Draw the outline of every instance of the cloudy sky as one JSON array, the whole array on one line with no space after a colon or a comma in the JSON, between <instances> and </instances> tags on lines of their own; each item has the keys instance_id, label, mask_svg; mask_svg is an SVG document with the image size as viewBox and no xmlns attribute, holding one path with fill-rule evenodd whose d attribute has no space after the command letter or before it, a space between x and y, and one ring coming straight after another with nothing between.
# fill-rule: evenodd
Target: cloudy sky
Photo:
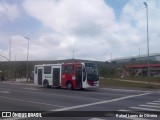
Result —
<instances>
[{"instance_id":1,"label":"cloudy sky","mask_svg":"<svg viewBox=\"0 0 160 120\"><path fill-rule=\"evenodd\" d=\"M11 39L11 60L26 60L27 56L27 39L24 38L29 37L29 60L49 60L68 59L73 58L73 50L74 52L74 57L78 59L100 60L101 61L111 60L111 54L113 59L124 57L139 55L139 49L141 55L147 54L146 31L146 9L143 3L145 1L148 3L149 17L149 31L150 49L150 53L160 53L160 0L4 0L0 0L0 54L8 58L9 58L9 42ZM0 57L0 61L4 61L4 58Z\"/></svg>"}]
</instances>

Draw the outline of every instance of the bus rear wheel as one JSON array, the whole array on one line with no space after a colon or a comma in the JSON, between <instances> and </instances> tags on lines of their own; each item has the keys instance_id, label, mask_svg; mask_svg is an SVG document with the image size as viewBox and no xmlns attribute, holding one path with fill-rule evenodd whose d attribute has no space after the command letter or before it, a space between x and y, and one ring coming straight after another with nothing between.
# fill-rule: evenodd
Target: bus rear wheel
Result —
<instances>
[{"instance_id":1,"label":"bus rear wheel","mask_svg":"<svg viewBox=\"0 0 160 120\"><path fill-rule=\"evenodd\" d=\"M49 85L48 80L44 80L43 85L44 88L49 88Z\"/></svg>"},{"instance_id":2,"label":"bus rear wheel","mask_svg":"<svg viewBox=\"0 0 160 120\"><path fill-rule=\"evenodd\" d=\"M72 90L73 88L73 86L71 82L67 82L67 88L68 90Z\"/></svg>"}]
</instances>

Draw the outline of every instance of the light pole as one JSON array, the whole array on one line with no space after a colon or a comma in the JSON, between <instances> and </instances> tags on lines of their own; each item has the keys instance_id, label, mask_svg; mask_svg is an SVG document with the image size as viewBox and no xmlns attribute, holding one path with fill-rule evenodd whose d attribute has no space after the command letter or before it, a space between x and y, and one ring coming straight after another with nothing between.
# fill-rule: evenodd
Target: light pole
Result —
<instances>
[{"instance_id":1,"label":"light pole","mask_svg":"<svg viewBox=\"0 0 160 120\"><path fill-rule=\"evenodd\" d=\"M139 65L140 63L140 48L138 48L139 50Z\"/></svg>"},{"instance_id":2,"label":"light pole","mask_svg":"<svg viewBox=\"0 0 160 120\"><path fill-rule=\"evenodd\" d=\"M74 53L75 51L73 49L72 53L73 51L73 59L72 57L73 63L75 62L74 57Z\"/></svg>"},{"instance_id":3,"label":"light pole","mask_svg":"<svg viewBox=\"0 0 160 120\"><path fill-rule=\"evenodd\" d=\"M11 45L12 43L10 38L9 41L9 66L8 79L11 79Z\"/></svg>"},{"instance_id":4,"label":"light pole","mask_svg":"<svg viewBox=\"0 0 160 120\"><path fill-rule=\"evenodd\" d=\"M74 50L72 51L73 53L73 61L74 59Z\"/></svg>"},{"instance_id":5,"label":"light pole","mask_svg":"<svg viewBox=\"0 0 160 120\"><path fill-rule=\"evenodd\" d=\"M150 87L150 79L149 81L150 75L150 67L149 54L149 40L148 27L148 5L145 1L144 4L145 8L146 6L146 11L147 25L147 50L148 56L147 63L147 67L148 81L148 87Z\"/></svg>"},{"instance_id":6,"label":"light pole","mask_svg":"<svg viewBox=\"0 0 160 120\"><path fill-rule=\"evenodd\" d=\"M27 75L26 73L27 81L28 83L28 62L29 50L29 38L27 37L23 37L28 40L27 53L27 69L26 67L27 71Z\"/></svg>"},{"instance_id":7,"label":"light pole","mask_svg":"<svg viewBox=\"0 0 160 120\"><path fill-rule=\"evenodd\" d=\"M111 63L112 61L112 52L111 54Z\"/></svg>"}]
</instances>

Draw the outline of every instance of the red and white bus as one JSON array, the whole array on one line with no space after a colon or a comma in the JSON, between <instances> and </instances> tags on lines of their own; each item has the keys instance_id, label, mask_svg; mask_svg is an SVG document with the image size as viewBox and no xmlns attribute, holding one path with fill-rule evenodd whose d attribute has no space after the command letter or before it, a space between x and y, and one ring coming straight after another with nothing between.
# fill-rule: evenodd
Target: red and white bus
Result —
<instances>
[{"instance_id":1,"label":"red and white bus","mask_svg":"<svg viewBox=\"0 0 160 120\"><path fill-rule=\"evenodd\" d=\"M53 86L56 87L60 87L69 89L73 89L90 88L97 88L99 85L99 78L97 65L93 63L64 63L60 64L51 64L35 65L34 70L34 83L37 85L41 85L45 87L49 87Z\"/></svg>"}]
</instances>

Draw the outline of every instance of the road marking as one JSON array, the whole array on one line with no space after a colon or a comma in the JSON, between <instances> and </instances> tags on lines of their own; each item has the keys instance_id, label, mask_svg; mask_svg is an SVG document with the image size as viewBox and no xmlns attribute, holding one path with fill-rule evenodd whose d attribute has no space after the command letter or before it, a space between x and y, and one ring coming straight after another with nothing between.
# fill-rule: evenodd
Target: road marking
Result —
<instances>
[{"instance_id":1,"label":"road marking","mask_svg":"<svg viewBox=\"0 0 160 120\"><path fill-rule=\"evenodd\" d=\"M155 103L149 102L145 104L157 105L160 105L160 103Z\"/></svg>"},{"instance_id":2,"label":"road marking","mask_svg":"<svg viewBox=\"0 0 160 120\"><path fill-rule=\"evenodd\" d=\"M87 120L107 120L107 119L95 118L91 118L89 119Z\"/></svg>"},{"instance_id":3,"label":"road marking","mask_svg":"<svg viewBox=\"0 0 160 120\"><path fill-rule=\"evenodd\" d=\"M129 111L131 110L121 109L119 110L117 111Z\"/></svg>"},{"instance_id":4,"label":"road marking","mask_svg":"<svg viewBox=\"0 0 160 120\"><path fill-rule=\"evenodd\" d=\"M9 93L11 92L5 91L0 91L0 93Z\"/></svg>"},{"instance_id":5,"label":"road marking","mask_svg":"<svg viewBox=\"0 0 160 120\"><path fill-rule=\"evenodd\" d=\"M24 85L28 86L26 85L31 86L38 86L34 84L24 83L16 82L10 83L12 82L7 82L4 84L12 84L17 86L18 85Z\"/></svg>"},{"instance_id":6,"label":"road marking","mask_svg":"<svg viewBox=\"0 0 160 120\"><path fill-rule=\"evenodd\" d=\"M152 102L160 102L160 101L156 100L154 101Z\"/></svg>"},{"instance_id":7,"label":"road marking","mask_svg":"<svg viewBox=\"0 0 160 120\"><path fill-rule=\"evenodd\" d=\"M120 91L133 92L148 92L146 93L151 92L156 92L154 91L147 91L135 90L131 90L123 89L119 89L107 88L98 88L100 89L111 90L116 91Z\"/></svg>"},{"instance_id":8,"label":"road marking","mask_svg":"<svg viewBox=\"0 0 160 120\"><path fill-rule=\"evenodd\" d=\"M147 105L140 105L138 106L145 107L149 107L160 108L160 106Z\"/></svg>"},{"instance_id":9,"label":"road marking","mask_svg":"<svg viewBox=\"0 0 160 120\"><path fill-rule=\"evenodd\" d=\"M21 92L25 92L38 94L51 95L55 96L59 96L71 98L82 99L89 100L102 101L102 99L89 98L85 97L79 97L68 95L63 95L52 93L52 94L40 92L27 91L23 91L10 89L5 89L8 90ZM1 89L1 88L0 87L0 89Z\"/></svg>"},{"instance_id":10,"label":"road marking","mask_svg":"<svg viewBox=\"0 0 160 120\"><path fill-rule=\"evenodd\" d=\"M147 95L152 94L150 93L142 93L144 94L133 95L122 97L114 99L103 101L97 102L86 104L74 106L57 109L53 110L50 111L61 111L72 110L78 108L86 107L96 105L107 103L114 102L122 100L131 98L136 97Z\"/></svg>"},{"instance_id":11,"label":"road marking","mask_svg":"<svg viewBox=\"0 0 160 120\"><path fill-rule=\"evenodd\" d=\"M154 109L148 108L136 107L131 107L129 108L141 110L152 111L160 111L159 109Z\"/></svg>"},{"instance_id":12,"label":"road marking","mask_svg":"<svg viewBox=\"0 0 160 120\"><path fill-rule=\"evenodd\" d=\"M33 90L38 90L40 89L30 88L24 88L22 89Z\"/></svg>"},{"instance_id":13,"label":"road marking","mask_svg":"<svg viewBox=\"0 0 160 120\"><path fill-rule=\"evenodd\" d=\"M98 102L87 104L75 106L69 107L65 107L61 109L51 110L52 111L56 111L54 112L58 111L62 111L74 109L79 108L90 106L95 105L107 103L114 102L122 100L131 98L136 97L147 95L152 94L150 93L143 93L145 94L132 95L124 97L114 99L105 101ZM11 118L7 119L3 119L6 120L12 120L25 119L23 118ZM15 98L14 100L16 100Z\"/></svg>"},{"instance_id":14,"label":"road marking","mask_svg":"<svg viewBox=\"0 0 160 120\"><path fill-rule=\"evenodd\" d=\"M92 94L95 94L93 93L100 95L98 94L110 95L110 94L113 95L127 95L129 93L115 93L111 92L113 93L108 92L104 92L100 91L95 92L91 91ZM82 94L87 94L91 92L85 92Z\"/></svg>"},{"instance_id":15,"label":"road marking","mask_svg":"<svg viewBox=\"0 0 160 120\"><path fill-rule=\"evenodd\" d=\"M19 99L6 97L0 96L0 98L12 100L24 102L28 102L31 103L44 105L56 107L66 107L64 106L56 105L44 103L32 101Z\"/></svg>"}]
</instances>

